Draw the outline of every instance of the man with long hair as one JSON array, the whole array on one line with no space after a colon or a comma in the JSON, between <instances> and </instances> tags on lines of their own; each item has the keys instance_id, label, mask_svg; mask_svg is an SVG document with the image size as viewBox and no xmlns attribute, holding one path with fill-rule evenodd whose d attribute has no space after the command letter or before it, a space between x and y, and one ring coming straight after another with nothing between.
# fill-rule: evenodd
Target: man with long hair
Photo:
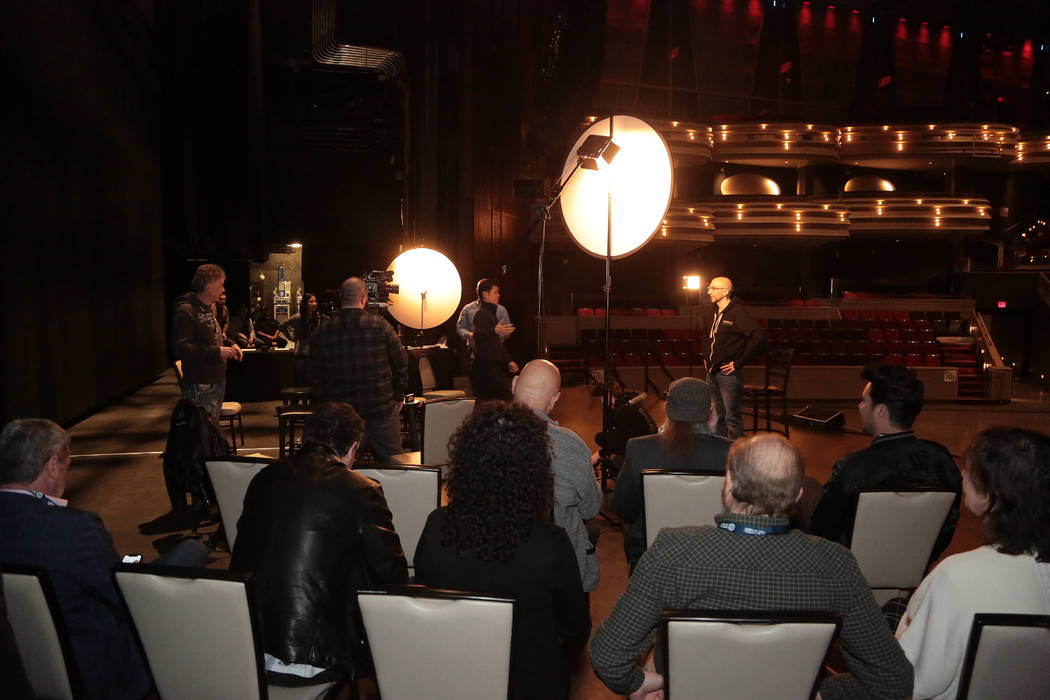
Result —
<instances>
[{"instance_id":1,"label":"man with long hair","mask_svg":"<svg viewBox=\"0 0 1050 700\"><path fill-rule=\"evenodd\" d=\"M629 565L632 569L646 549L647 538L642 490L641 469L658 468L686 471L723 471L731 442L715 434L713 427L717 420L717 413L712 409L711 392L708 384L694 377L683 377L669 384L666 407L667 421L661 433L631 439L627 444L625 461L616 481L613 502L613 507L618 516L630 525L624 533L624 550Z\"/></svg>"}]
</instances>

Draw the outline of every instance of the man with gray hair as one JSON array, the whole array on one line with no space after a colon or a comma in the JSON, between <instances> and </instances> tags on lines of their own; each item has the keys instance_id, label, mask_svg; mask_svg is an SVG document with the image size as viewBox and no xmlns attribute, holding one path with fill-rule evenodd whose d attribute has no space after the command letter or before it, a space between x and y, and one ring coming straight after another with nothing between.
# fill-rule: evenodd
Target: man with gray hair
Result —
<instances>
[{"instance_id":1,"label":"man with gray hair","mask_svg":"<svg viewBox=\"0 0 1050 700\"><path fill-rule=\"evenodd\" d=\"M171 339L174 357L181 362L183 377L182 388L184 397L199 402L214 418L219 418L225 394L227 360L241 361L242 349L236 345L227 346L223 344L223 331L214 313L214 304L225 295L225 272L219 265L205 264L197 268L191 282L192 291L177 298L173 315Z\"/></svg>"},{"instance_id":2,"label":"man with gray hair","mask_svg":"<svg viewBox=\"0 0 1050 700\"><path fill-rule=\"evenodd\" d=\"M151 682L149 670L139 648L133 625L113 582L112 569L119 559L111 537L97 514L68 507L63 495L70 461L69 436L60 426L47 419L19 419L9 422L0 433L0 534L0 570L5 563L45 568L55 592L70 639L74 663L81 680L86 698L138 700L150 690ZM202 567L208 553L198 541L185 541L193 544L180 546L161 563Z\"/></svg>"},{"instance_id":3,"label":"man with gray hair","mask_svg":"<svg viewBox=\"0 0 1050 700\"><path fill-rule=\"evenodd\" d=\"M798 451L780 435L761 434L736 441L729 452L722 499L725 512L715 518L715 526L664 529L640 560L613 612L595 633L590 644L591 662L598 676L612 691L642 698L663 688L663 676L641 669L636 660L653 645L654 633L665 609L698 609L835 612L843 617L839 642L850 671L825 678L819 688L822 698L910 697L912 690L913 670L892 635L851 552L839 545L790 529L787 513L802 493L803 463Z\"/></svg>"},{"instance_id":4,"label":"man with gray hair","mask_svg":"<svg viewBox=\"0 0 1050 700\"><path fill-rule=\"evenodd\" d=\"M315 402L342 402L350 404L365 422L365 430L379 463L388 463L392 455L401 453L399 410L408 386L407 356L400 340L388 322L380 316L365 311L367 300L367 287L361 279L350 276L341 285L341 311L323 324L312 338L308 366Z\"/></svg>"},{"instance_id":5,"label":"man with gray hair","mask_svg":"<svg viewBox=\"0 0 1050 700\"><path fill-rule=\"evenodd\" d=\"M584 591L589 592L598 587L599 567L596 546L590 539L585 521L597 516L601 506L601 491L595 478L592 463L592 455L585 442L573 431L558 425L549 415L560 397L561 376L557 366L546 360L539 359L529 362L513 380L512 389L515 401L524 404L546 422L552 453L551 467L554 477L554 523L566 530L575 551Z\"/></svg>"}]
</instances>

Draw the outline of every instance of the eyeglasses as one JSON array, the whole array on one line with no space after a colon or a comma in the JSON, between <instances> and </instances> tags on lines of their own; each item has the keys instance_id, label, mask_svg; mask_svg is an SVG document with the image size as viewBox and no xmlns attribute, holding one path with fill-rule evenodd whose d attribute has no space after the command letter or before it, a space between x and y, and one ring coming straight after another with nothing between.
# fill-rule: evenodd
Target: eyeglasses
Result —
<instances>
[{"instance_id":1,"label":"eyeglasses","mask_svg":"<svg viewBox=\"0 0 1050 700\"><path fill-rule=\"evenodd\" d=\"M709 291L716 290L720 290L724 291L728 289L729 288L717 286L710 286L706 289Z\"/></svg>"}]
</instances>

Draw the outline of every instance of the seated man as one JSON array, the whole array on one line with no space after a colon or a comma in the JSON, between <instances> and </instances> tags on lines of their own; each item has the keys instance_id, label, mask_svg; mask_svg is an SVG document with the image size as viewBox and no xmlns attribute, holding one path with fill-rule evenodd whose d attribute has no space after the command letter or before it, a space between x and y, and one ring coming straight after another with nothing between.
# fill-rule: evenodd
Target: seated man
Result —
<instances>
[{"instance_id":1,"label":"seated man","mask_svg":"<svg viewBox=\"0 0 1050 700\"><path fill-rule=\"evenodd\" d=\"M120 561L111 537L97 514L68 507L62 496L70 463L69 436L61 427L47 419L18 419L7 424L0 435L0 545L0 569L4 562L45 568L54 589L71 644L74 664L81 679L86 699L139 699L149 691L152 681L131 620L113 580L112 569ZM207 561L207 550L196 540L186 540L156 563L200 567Z\"/></svg>"},{"instance_id":2,"label":"seated man","mask_svg":"<svg viewBox=\"0 0 1050 700\"><path fill-rule=\"evenodd\" d=\"M642 490L642 469L656 468L689 471L707 470L724 471L727 456L731 442L713 432L718 418L711 405L712 397L709 383L692 377L682 377L669 384L666 406L667 423L662 433L633 438L627 442L625 462L616 480L613 505L618 516L631 525L624 533L624 550L629 565L632 569L646 549L647 537Z\"/></svg>"},{"instance_id":3,"label":"seated man","mask_svg":"<svg viewBox=\"0 0 1050 700\"><path fill-rule=\"evenodd\" d=\"M246 494L230 569L252 573L253 590L262 622L265 663L271 682L287 685L315 684L343 677L357 678L370 664L356 600L356 590L365 586L407 582L407 564L380 486L350 470L364 432L364 422L348 404L328 403L318 406L304 424L302 450L280 462L267 467L254 477Z\"/></svg>"},{"instance_id":4,"label":"seated man","mask_svg":"<svg viewBox=\"0 0 1050 700\"><path fill-rule=\"evenodd\" d=\"M690 527L664 530L640 560L613 612L594 634L590 647L591 662L597 674L612 691L640 697L663 686L661 675L644 671L636 661L651 646L664 609L781 610L837 612L844 621L839 639L850 672L826 678L819 687L822 698L909 697L912 690L912 669L892 635L852 554L836 544L789 529L787 513L801 494L803 461L795 448L780 435L762 434L736 441L729 451L722 501L727 512L715 518L716 526Z\"/></svg>"},{"instance_id":5,"label":"seated man","mask_svg":"<svg viewBox=\"0 0 1050 700\"><path fill-rule=\"evenodd\" d=\"M513 399L531 409L546 423L551 445L551 467L554 478L554 523L566 530L575 552L584 592L591 592L598 586L599 566L595 543L591 542L585 521L597 516L601 506L601 491L595 478L589 449L582 439L573 431L560 426L550 418L549 414L560 397L561 376L557 366L546 360L539 359L529 362L512 382Z\"/></svg>"},{"instance_id":6,"label":"seated man","mask_svg":"<svg viewBox=\"0 0 1050 700\"><path fill-rule=\"evenodd\" d=\"M811 528L814 534L846 545L858 490L868 488L935 487L955 491L956 497L935 543L930 560L935 561L951 541L959 516L962 482L961 474L948 450L938 443L916 438L911 428L923 405L924 386L911 369L884 363L865 368L860 376L867 381L858 407L863 431L875 437L870 446L847 455L837 462L812 515Z\"/></svg>"}]
</instances>

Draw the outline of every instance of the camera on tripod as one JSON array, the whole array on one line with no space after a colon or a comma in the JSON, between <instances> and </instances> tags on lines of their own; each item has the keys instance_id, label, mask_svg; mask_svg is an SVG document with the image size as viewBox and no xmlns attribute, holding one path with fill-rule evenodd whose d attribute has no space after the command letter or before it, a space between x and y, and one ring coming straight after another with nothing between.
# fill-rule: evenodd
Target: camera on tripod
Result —
<instances>
[{"instance_id":1,"label":"camera on tripod","mask_svg":"<svg viewBox=\"0 0 1050 700\"><path fill-rule=\"evenodd\" d=\"M372 310L385 309L389 304L389 295L399 293L399 285L392 283L394 272L390 270L374 270L362 276L367 290L367 297L366 308Z\"/></svg>"}]
</instances>

